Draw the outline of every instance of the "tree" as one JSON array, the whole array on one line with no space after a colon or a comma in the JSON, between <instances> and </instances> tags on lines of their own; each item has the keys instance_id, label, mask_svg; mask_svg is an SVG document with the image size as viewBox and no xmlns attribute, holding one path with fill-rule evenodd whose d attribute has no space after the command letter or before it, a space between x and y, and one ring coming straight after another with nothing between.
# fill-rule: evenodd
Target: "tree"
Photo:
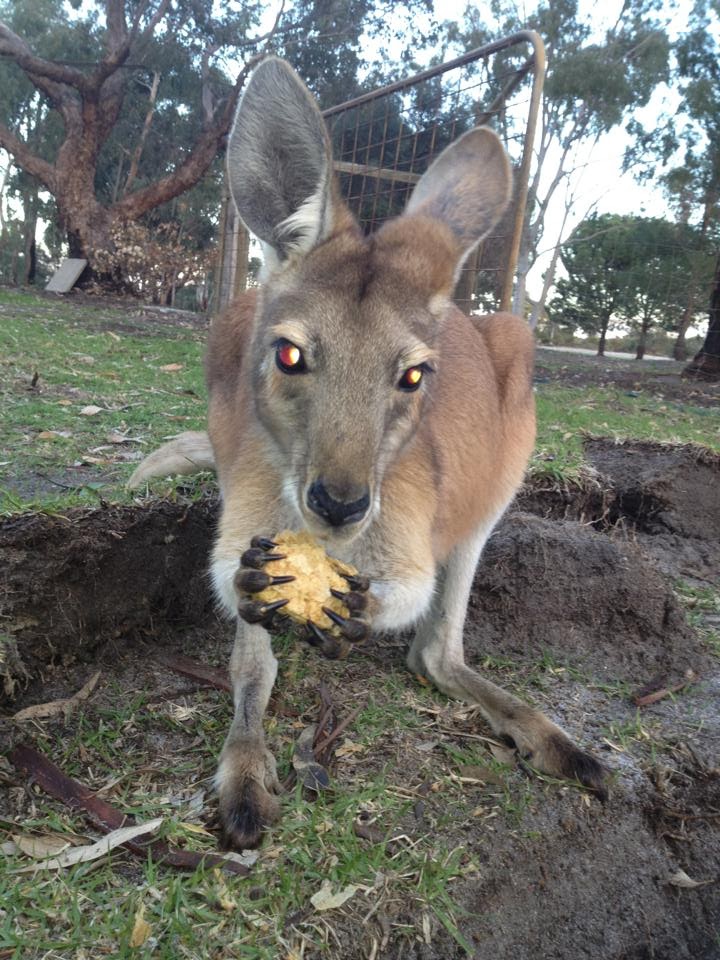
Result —
<instances>
[{"instance_id":1,"label":"tree","mask_svg":"<svg viewBox=\"0 0 720 960\"><path fill-rule=\"evenodd\" d=\"M625 217L618 223L617 238L624 250L627 262L621 281L625 292L618 314L637 334L636 359L643 359L649 330L656 325L674 333L681 327L687 316L688 304L698 301L697 289L705 289L712 273L712 261L704 248L704 239L696 229L686 224L677 224L657 218ZM696 316L690 313L690 321Z\"/></svg>"},{"instance_id":2,"label":"tree","mask_svg":"<svg viewBox=\"0 0 720 960\"><path fill-rule=\"evenodd\" d=\"M720 113L717 106L720 101L720 0L697 0L689 19L687 32L680 36L674 46L675 64L673 75L681 97L680 109L648 131L636 122L629 127L636 143L627 153L626 164L634 167L639 179L660 178L681 222L695 222L703 238L713 245L717 255L716 267L707 291L709 322L705 342L685 371L686 375L720 379ZM690 324L696 303L690 294L676 347L676 359L685 359L684 334ZM658 178L658 168L667 171Z\"/></svg>"},{"instance_id":3,"label":"tree","mask_svg":"<svg viewBox=\"0 0 720 960\"><path fill-rule=\"evenodd\" d=\"M86 257L93 265L98 251L113 250L117 225L133 221L191 188L207 172L227 134L237 99L259 43L246 38L257 17L257 7L249 2L239 12L213 16L211 4L192 1L104 0L104 23L94 11L69 19L61 0L41 0L45 15L34 19L29 15L38 5L27 1L3 7L4 20L0 22L0 53L5 59L2 72L25 84L60 134L55 149L50 137L41 151L19 128L0 124L0 145L13 157L14 163L52 195L68 237L71 255ZM169 140L153 180L145 183L137 178L137 164L143 151L142 132L130 146L130 182L124 193L108 200L108 183L99 175L111 151L111 137L127 120L148 86L139 81L154 75L156 65L174 58L200 75L191 95L173 88L173 67L167 68L160 91L161 111L170 103L178 120L192 131L191 145L178 158ZM249 55L235 82L231 85L217 65L219 54ZM61 57L63 43L79 60L74 64ZM27 37L15 31L24 24ZM84 57L75 52L84 48Z\"/></svg>"},{"instance_id":4,"label":"tree","mask_svg":"<svg viewBox=\"0 0 720 960\"><path fill-rule=\"evenodd\" d=\"M555 287L555 295L548 306L548 313L552 322L580 329L585 333L598 336L598 356L604 355L607 333L612 324L619 322L621 311L630 309L625 273L631 265L630 250L622 243L622 218L615 215L593 215L581 223L562 246L560 256L568 276L558 280Z\"/></svg>"}]
</instances>

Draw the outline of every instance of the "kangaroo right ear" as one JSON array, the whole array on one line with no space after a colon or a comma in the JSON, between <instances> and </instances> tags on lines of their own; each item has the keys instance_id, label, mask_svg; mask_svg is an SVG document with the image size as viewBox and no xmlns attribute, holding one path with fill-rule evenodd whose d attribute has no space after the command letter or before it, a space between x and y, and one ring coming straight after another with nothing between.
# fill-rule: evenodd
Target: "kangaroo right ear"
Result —
<instances>
[{"instance_id":1,"label":"kangaroo right ear","mask_svg":"<svg viewBox=\"0 0 720 960\"><path fill-rule=\"evenodd\" d=\"M407 214L428 216L445 224L451 231L459 245L461 255L456 271L479 240L486 236L501 216L510 201L512 186L511 166L505 150L497 135L487 128L480 127L468 131L443 151L421 178L414 190L406 210Z\"/></svg>"},{"instance_id":2,"label":"kangaroo right ear","mask_svg":"<svg viewBox=\"0 0 720 960\"><path fill-rule=\"evenodd\" d=\"M311 94L294 70L282 59L271 57L263 61L254 71L238 106L227 149L227 160L230 189L240 216L249 230L274 251L278 260L283 261L293 252L305 253L327 236L332 228L331 191L331 150L324 120Z\"/></svg>"}]
</instances>

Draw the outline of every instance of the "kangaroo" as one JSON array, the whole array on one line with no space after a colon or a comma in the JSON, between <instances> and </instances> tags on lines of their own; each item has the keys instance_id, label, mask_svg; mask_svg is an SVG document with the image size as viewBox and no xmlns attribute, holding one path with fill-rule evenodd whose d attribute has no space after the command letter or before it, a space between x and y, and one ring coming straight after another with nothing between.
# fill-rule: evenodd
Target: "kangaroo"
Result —
<instances>
[{"instance_id":1,"label":"kangaroo","mask_svg":"<svg viewBox=\"0 0 720 960\"><path fill-rule=\"evenodd\" d=\"M262 720L278 670L266 624L274 612L251 598L270 578L274 544L265 537L285 528L309 531L333 555L361 571L346 595L349 617L339 619L346 637L416 627L406 661L411 671L429 678L445 694L477 704L495 733L546 774L578 780L604 798L606 769L539 711L485 679L464 661L463 626L474 573L483 546L519 487L534 443L533 338L525 322L507 313L472 319L459 311L450 300L463 261L504 212L511 193L511 168L499 138L487 128L472 129L446 149L418 182L405 213L366 238L340 197L333 178L331 148L321 113L302 81L284 61L270 57L255 69L238 108L227 149L231 192L242 220L264 245L266 264L262 288L242 294L211 326L206 366L209 395L209 439L202 433L183 434L142 464L130 482L135 486L154 474L216 465L223 505L210 569L220 605L238 622L230 666L236 711L219 760L216 782L225 844L242 849L259 844L263 829L280 815L275 761L265 744ZM332 644L317 628L312 639L332 655Z\"/></svg>"}]
</instances>

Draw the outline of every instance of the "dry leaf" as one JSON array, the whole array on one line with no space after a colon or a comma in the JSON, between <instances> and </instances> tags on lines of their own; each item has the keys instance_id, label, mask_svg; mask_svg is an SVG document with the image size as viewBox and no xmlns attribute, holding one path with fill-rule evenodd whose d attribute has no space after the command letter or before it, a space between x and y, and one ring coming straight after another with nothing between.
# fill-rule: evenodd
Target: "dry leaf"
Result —
<instances>
[{"instance_id":1,"label":"dry leaf","mask_svg":"<svg viewBox=\"0 0 720 960\"><path fill-rule=\"evenodd\" d=\"M72 437L72 432L65 430L46 430L37 434L36 439L39 440L54 440L60 438L68 438Z\"/></svg>"},{"instance_id":2,"label":"dry leaf","mask_svg":"<svg viewBox=\"0 0 720 960\"><path fill-rule=\"evenodd\" d=\"M69 848L57 857L41 861L20 869L20 873L42 869L60 869L80 863L92 861L104 856L112 849L145 834L155 831L164 821L161 817L143 823L117 829L109 833L93 844Z\"/></svg>"},{"instance_id":3,"label":"dry leaf","mask_svg":"<svg viewBox=\"0 0 720 960\"><path fill-rule=\"evenodd\" d=\"M691 878L680 867L669 879L669 883L680 888L687 889L693 889L712 883L713 880L696 881Z\"/></svg>"},{"instance_id":4,"label":"dry leaf","mask_svg":"<svg viewBox=\"0 0 720 960\"><path fill-rule=\"evenodd\" d=\"M210 832L201 825L185 822L181 822L178 824L184 831L209 837L215 837Z\"/></svg>"},{"instance_id":5,"label":"dry leaf","mask_svg":"<svg viewBox=\"0 0 720 960\"><path fill-rule=\"evenodd\" d=\"M301 783L308 789L315 792L319 792L330 786L330 780L328 774L324 767L315 760L313 748L314 739L317 727L313 724L305 728L299 736L294 749L292 761L293 767Z\"/></svg>"},{"instance_id":6,"label":"dry leaf","mask_svg":"<svg viewBox=\"0 0 720 960\"><path fill-rule=\"evenodd\" d=\"M256 863L260 856L260 851L248 849L241 852L229 851L221 855L223 860L228 860L242 865L249 868ZM281 851L279 848L274 848L274 852L271 850L265 850L265 856L272 859L277 857Z\"/></svg>"},{"instance_id":7,"label":"dry leaf","mask_svg":"<svg viewBox=\"0 0 720 960\"><path fill-rule=\"evenodd\" d=\"M460 767L458 774L460 778L477 782L482 782L486 784L504 784L505 780L500 774L489 766L479 765L468 765Z\"/></svg>"},{"instance_id":8,"label":"dry leaf","mask_svg":"<svg viewBox=\"0 0 720 960\"><path fill-rule=\"evenodd\" d=\"M136 948L142 946L148 939L152 931L151 925L144 919L144 915L145 909L144 904L141 904L136 914L132 932L130 938L129 944L131 948Z\"/></svg>"},{"instance_id":9,"label":"dry leaf","mask_svg":"<svg viewBox=\"0 0 720 960\"><path fill-rule=\"evenodd\" d=\"M27 856L37 859L43 859L57 856L70 847L71 843L60 835L54 834L43 836L13 835L13 839L18 849Z\"/></svg>"},{"instance_id":10,"label":"dry leaf","mask_svg":"<svg viewBox=\"0 0 720 960\"><path fill-rule=\"evenodd\" d=\"M345 740L338 748L335 752L335 757L340 758L358 753L365 752L366 748L364 745L353 742L349 740Z\"/></svg>"},{"instance_id":11,"label":"dry leaf","mask_svg":"<svg viewBox=\"0 0 720 960\"><path fill-rule=\"evenodd\" d=\"M68 714L81 702L87 699L94 689L100 676L100 671L96 671L85 684L73 697L31 706L21 710L14 714L12 719L19 721L34 719L45 719L63 713Z\"/></svg>"},{"instance_id":12,"label":"dry leaf","mask_svg":"<svg viewBox=\"0 0 720 960\"><path fill-rule=\"evenodd\" d=\"M113 430L105 436L106 441L112 444L121 444L130 442L134 442L134 439L116 430Z\"/></svg>"},{"instance_id":13,"label":"dry leaf","mask_svg":"<svg viewBox=\"0 0 720 960\"><path fill-rule=\"evenodd\" d=\"M184 365L180 363L172 363L160 366L159 369L164 372L176 372L183 369Z\"/></svg>"},{"instance_id":14,"label":"dry leaf","mask_svg":"<svg viewBox=\"0 0 720 960\"><path fill-rule=\"evenodd\" d=\"M310 902L317 911L324 911L338 908L354 895L357 891L358 887L354 885L349 885L337 893L333 893L330 881L325 879L319 891L310 898Z\"/></svg>"},{"instance_id":15,"label":"dry leaf","mask_svg":"<svg viewBox=\"0 0 720 960\"><path fill-rule=\"evenodd\" d=\"M86 416L92 416L98 413L103 412L104 408L94 405L87 405L79 411L80 414Z\"/></svg>"}]
</instances>

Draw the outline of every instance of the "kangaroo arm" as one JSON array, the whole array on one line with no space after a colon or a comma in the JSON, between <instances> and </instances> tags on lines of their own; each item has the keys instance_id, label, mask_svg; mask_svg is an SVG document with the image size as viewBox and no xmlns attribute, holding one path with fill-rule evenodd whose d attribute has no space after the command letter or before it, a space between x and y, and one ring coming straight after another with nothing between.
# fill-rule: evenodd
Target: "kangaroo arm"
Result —
<instances>
[{"instance_id":1,"label":"kangaroo arm","mask_svg":"<svg viewBox=\"0 0 720 960\"><path fill-rule=\"evenodd\" d=\"M206 470L215 470L216 466L213 451L208 434L203 431L187 431L161 446L146 457L134 471L127 484L128 489L135 489L153 477L162 476L194 474Z\"/></svg>"}]
</instances>

